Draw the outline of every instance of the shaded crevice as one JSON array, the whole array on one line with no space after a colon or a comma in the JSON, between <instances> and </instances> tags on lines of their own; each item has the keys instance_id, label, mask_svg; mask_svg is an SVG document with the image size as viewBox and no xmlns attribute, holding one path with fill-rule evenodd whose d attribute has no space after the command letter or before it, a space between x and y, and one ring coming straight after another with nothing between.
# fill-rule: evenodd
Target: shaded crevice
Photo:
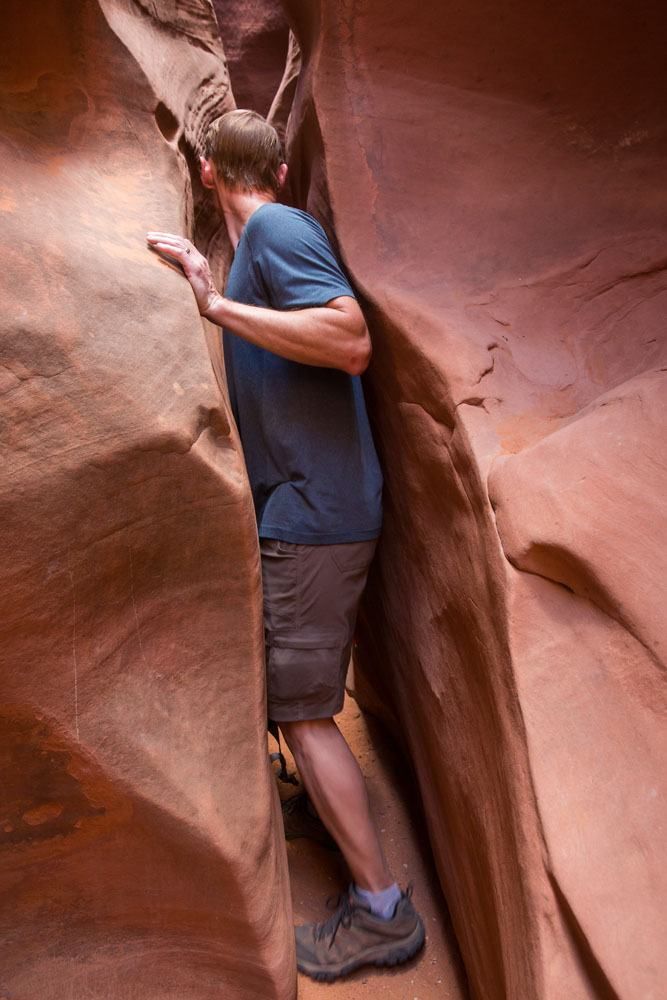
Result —
<instances>
[{"instance_id":1,"label":"shaded crevice","mask_svg":"<svg viewBox=\"0 0 667 1000\"><path fill-rule=\"evenodd\" d=\"M565 926L569 934L570 940L579 961L582 973L588 981L592 996L599 1000L622 1000L611 984L594 953L590 943L583 930L574 912L553 873L548 872L548 877Z\"/></svg>"},{"instance_id":2,"label":"shaded crevice","mask_svg":"<svg viewBox=\"0 0 667 1000\"><path fill-rule=\"evenodd\" d=\"M495 357L496 356L492 355L490 362L487 367L483 369L483 370L473 384L475 386L479 385L483 379L494 371L495 363ZM487 349L490 351L497 349L498 345L494 344Z\"/></svg>"},{"instance_id":3,"label":"shaded crevice","mask_svg":"<svg viewBox=\"0 0 667 1000\"><path fill-rule=\"evenodd\" d=\"M604 294L618 286L630 282L643 278L653 276L661 273L667 269L667 260L661 260L643 269L618 276L592 293L588 299L590 301Z\"/></svg>"},{"instance_id":4,"label":"shaded crevice","mask_svg":"<svg viewBox=\"0 0 667 1000\"><path fill-rule=\"evenodd\" d=\"M463 405L468 405L481 408L486 411L486 405L485 405L487 397L469 397L462 400L456 404L457 408Z\"/></svg>"},{"instance_id":5,"label":"shaded crevice","mask_svg":"<svg viewBox=\"0 0 667 1000\"><path fill-rule=\"evenodd\" d=\"M603 589L595 580L595 594L593 588L592 578L582 563L576 562L578 569L573 575L577 579L591 580L591 592L588 593L559 578L550 576L545 572L522 565L519 559L508 554L502 549L504 555L508 563L517 571L540 578L554 586L563 588L578 599L589 603L631 636L645 651L652 664L663 674L667 668L647 643L644 639L639 636L635 627L620 615L614 615L611 609L613 605L611 601L607 599ZM566 554L552 546L550 551ZM502 541L499 531L498 536L502 547ZM547 550L547 545L539 547Z\"/></svg>"},{"instance_id":6,"label":"shaded crevice","mask_svg":"<svg viewBox=\"0 0 667 1000\"><path fill-rule=\"evenodd\" d=\"M266 0L261 4L231 3L227 0L213 0L213 7L225 54L227 68L236 104L239 108L248 108L266 116L280 87L289 53L289 26L280 3L276 0Z\"/></svg>"},{"instance_id":7,"label":"shaded crevice","mask_svg":"<svg viewBox=\"0 0 667 1000\"><path fill-rule=\"evenodd\" d=\"M155 117L157 125L161 133L167 142L171 143L178 132L179 124L176 117L163 102L159 102L156 107L155 112Z\"/></svg>"}]
</instances>

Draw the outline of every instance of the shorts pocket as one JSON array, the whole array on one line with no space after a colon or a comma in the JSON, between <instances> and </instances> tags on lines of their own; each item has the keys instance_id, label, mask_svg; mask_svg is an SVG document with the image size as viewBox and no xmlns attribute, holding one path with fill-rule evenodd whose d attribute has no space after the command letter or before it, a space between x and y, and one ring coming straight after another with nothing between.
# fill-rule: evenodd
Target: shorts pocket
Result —
<instances>
[{"instance_id":1,"label":"shorts pocket","mask_svg":"<svg viewBox=\"0 0 667 1000\"><path fill-rule=\"evenodd\" d=\"M311 640L273 636L268 639L266 654L267 694L269 717L277 721L328 717L340 711L343 703L346 668L346 649L342 648L339 641L320 639Z\"/></svg>"},{"instance_id":2,"label":"shorts pocket","mask_svg":"<svg viewBox=\"0 0 667 1000\"><path fill-rule=\"evenodd\" d=\"M272 540L275 552L281 555L287 556L296 555L298 551L298 544L281 540Z\"/></svg>"}]
</instances>

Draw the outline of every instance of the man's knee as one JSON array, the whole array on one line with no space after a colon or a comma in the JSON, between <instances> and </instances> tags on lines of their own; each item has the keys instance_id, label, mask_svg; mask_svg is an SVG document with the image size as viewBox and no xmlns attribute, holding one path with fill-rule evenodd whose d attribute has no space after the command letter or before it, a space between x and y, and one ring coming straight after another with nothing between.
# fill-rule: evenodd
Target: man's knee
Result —
<instances>
[{"instance_id":1,"label":"man's knee","mask_svg":"<svg viewBox=\"0 0 667 1000\"><path fill-rule=\"evenodd\" d=\"M279 722L280 729L295 759L308 754L321 742L323 738L331 733L332 728L336 728L333 718L304 720L285 722Z\"/></svg>"}]
</instances>

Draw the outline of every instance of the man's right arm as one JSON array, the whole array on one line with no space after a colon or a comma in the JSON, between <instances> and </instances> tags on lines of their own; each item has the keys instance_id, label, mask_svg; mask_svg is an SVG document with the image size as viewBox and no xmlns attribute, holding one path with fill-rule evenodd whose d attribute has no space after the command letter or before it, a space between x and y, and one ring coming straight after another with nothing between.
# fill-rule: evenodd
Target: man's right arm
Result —
<instances>
[{"instance_id":1,"label":"man's right arm","mask_svg":"<svg viewBox=\"0 0 667 1000\"><path fill-rule=\"evenodd\" d=\"M224 297L216 289L207 259L185 238L167 233L148 233L148 242L154 248L179 263L191 285L201 315L245 340L290 360L305 364L338 369L353 375L361 374L367 368L371 354L370 336L359 304L352 294L336 294L322 305L289 309L290 299L285 297L285 308L275 309L244 304ZM302 290L296 283L308 290L313 286L305 265L303 275L290 271L292 285L278 278L273 280L283 296L298 296ZM349 286L343 278L329 272L338 267L332 257L330 262L325 260L322 271L328 283L321 287L344 293Z\"/></svg>"},{"instance_id":2,"label":"man's right arm","mask_svg":"<svg viewBox=\"0 0 667 1000\"><path fill-rule=\"evenodd\" d=\"M371 341L363 315L356 299L349 295L337 296L322 306L288 310L279 310L243 304L223 297L216 292L205 303L201 313L211 321L245 340L290 360L315 366L335 368L353 375L361 374L367 367L371 354Z\"/></svg>"}]
</instances>

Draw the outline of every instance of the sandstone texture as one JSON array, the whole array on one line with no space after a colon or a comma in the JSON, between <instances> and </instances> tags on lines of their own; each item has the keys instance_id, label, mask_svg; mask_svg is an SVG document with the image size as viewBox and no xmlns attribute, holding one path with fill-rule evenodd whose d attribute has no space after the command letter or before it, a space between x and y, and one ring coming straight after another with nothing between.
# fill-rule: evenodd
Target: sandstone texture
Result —
<instances>
[{"instance_id":1,"label":"sandstone texture","mask_svg":"<svg viewBox=\"0 0 667 1000\"><path fill-rule=\"evenodd\" d=\"M374 359L365 381L386 476L386 524L361 622L356 674L359 697L389 718L406 741L419 779L438 867L474 996L486 1000L657 1000L666 996L667 767L665 661L667 257L664 7L644 0L637 5L468 4L286 1L304 61L288 129L293 198L335 231L342 257L364 302L374 341Z\"/></svg>"},{"instance_id":2,"label":"sandstone texture","mask_svg":"<svg viewBox=\"0 0 667 1000\"><path fill-rule=\"evenodd\" d=\"M283 74L268 113L267 118L277 131L284 144L290 115L299 78L302 64L300 48L294 32L290 29L287 54Z\"/></svg>"},{"instance_id":3,"label":"sandstone texture","mask_svg":"<svg viewBox=\"0 0 667 1000\"><path fill-rule=\"evenodd\" d=\"M266 116L283 75L288 48L289 29L280 0L212 0L218 22L229 74L237 106L254 110Z\"/></svg>"},{"instance_id":4,"label":"sandstone texture","mask_svg":"<svg viewBox=\"0 0 667 1000\"><path fill-rule=\"evenodd\" d=\"M199 134L209 119L233 105L212 8L204 1L156 4L134 0L12 1L3 7L0 67L0 221L3 252L0 374L2 473L0 504L2 613L0 699L0 996L20 1000L172 1000L219 998L289 1000L296 995L291 910L277 799L266 755L262 622L256 529L240 448L217 382L223 376L214 330L204 329L183 277L147 250L144 233L151 229L193 233L220 269L226 245L191 173Z\"/></svg>"}]
</instances>

